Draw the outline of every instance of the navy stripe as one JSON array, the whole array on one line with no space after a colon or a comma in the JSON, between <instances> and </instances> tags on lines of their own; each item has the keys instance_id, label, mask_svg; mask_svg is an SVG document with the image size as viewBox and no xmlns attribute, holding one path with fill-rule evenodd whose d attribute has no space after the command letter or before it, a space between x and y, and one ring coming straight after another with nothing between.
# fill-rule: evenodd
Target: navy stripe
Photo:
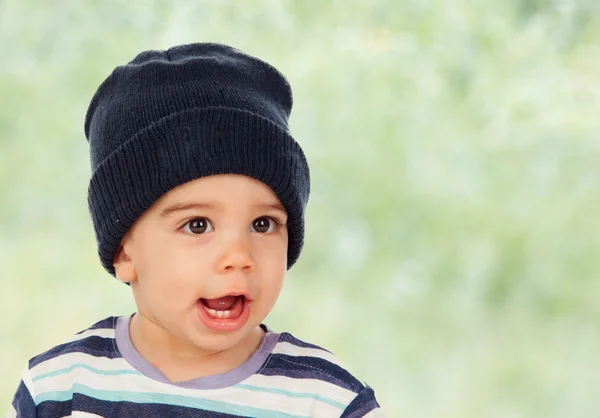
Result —
<instances>
[{"instance_id":1,"label":"navy stripe","mask_svg":"<svg viewBox=\"0 0 600 418\"><path fill-rule=\"evenodd\" d=\"M362 383L346 370L341 367L321 358L304 356L291 356L279 353L271 355L265 367L258 373L270 376L276 375L302 379L316 379L328 382L352 391L358 393L365 387Z\"/></svg>"},{"instance_id":2,"label":"navy stripe","mask_svg":"<svg viewBox=\"0 0 600 418\"><path fill-rule=\"evenodd\" d=\"M97 336L91 336L80 340L74 341L59 345L31 359L29 363L29 367L30 369L43 362L67 353L80 352L88 354L96 357L117 358L122 357L114 350L114 344L115 340L112 338L105 338Z\"/></svg>"},{"instance_id":3,"label":"navy stripe","mask_svg":"<svg viewBox=\"0 0 600 418\"><path fill-rule=\"evenodd\" d=\"M206 418L240 418L241 416L178 406L160 404L124 402L113 402L100 400L80 394L74 394L73 399L73 411L81 411L107 417L153 417Z\"/></svg>"},{"instance_id":4,"label":"navy stripe","mask_svg":"<svg viewBox=\"0 0 600 418\"><path fill-rule=\"evenodd\" d=\"M81 331L76 334L80 334L90 330L97 329L114 329L115 327L117 317L112 316L102 320L85 329Z\"/></svg>"},{"instance_id":5,"label":"navy stripe","mask_svg":"<svg viewBox=\"0 0 600 418\"><path fill-rule=\"evenodd\" d=\"M31 417L60 417L71 416L72 412L72 400L68 400L64 401L48 401L44 402L37 406L36 411L37 415L31 415ZM29 415L25 417L30 417Z\"/></svg>"},{"instance_id":6,"label":"navy stripe","mask_svg":"<svg viewBox=\"0 0 600 418\"><path fill-rule=\"evenodd\" d=\"M287 342L300 347L318 349L326 352L331 353L331 352L319 346L302 341L296 338L290 334L286 332L282 332L280 336L280 342Z\"/></svg>"},{"instance_id":7,"label":"navy stripe","mask_svg":"<svg viewBox=\"0 0 600 418\"><path fill-rule=\"evenodd\" d=\"M379 405L376 400L373 389L367 385L353 400L347 407L343 413L340 418L357 418L362 417L371 411L379 407Z\"/></svg>"},{"instance_id":8,"label":"navy stripe","mask_svg":"<svg viewBox=\"0 0 600 418\"><path fill-rule=\"evenodd\" d=\"M36 417L36 411L35 404L30 393L22 380L18 387L12 402L12 406L13 406L17 413L17 417Z\"/></svg>"}]
</instances>

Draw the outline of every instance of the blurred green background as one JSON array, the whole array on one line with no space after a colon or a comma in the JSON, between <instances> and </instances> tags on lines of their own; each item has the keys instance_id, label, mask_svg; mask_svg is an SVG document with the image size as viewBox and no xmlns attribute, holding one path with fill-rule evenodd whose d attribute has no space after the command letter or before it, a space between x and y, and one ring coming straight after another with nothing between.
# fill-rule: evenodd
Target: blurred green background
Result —
<instances>
[{"instance_id":1,"label":"blurred green background","mask_svg":"<svg viewBox=\"0 0 600 418\"><path fill-rule=\"evenodd\" d=\"M600 261L600 205L598 165L600 151L600 2L590 1L527 0L177 1L86 1L0 0L0 411L9 405L25 360L106 316L133 312L131 291L100 268L85 198L89 172L87 143L83 134L84 113L96 88L115 66L129 61L140 51L196 41L224 42L264 59L281 69L293 86L295 101L290 126L311 164L313 184L307 217L306 245L300 262L291 270L280 302L266 323L333 350L363 380L375 388L378 399L390 417L566 417L600 417Z\"/></svg>"}]
</instances>

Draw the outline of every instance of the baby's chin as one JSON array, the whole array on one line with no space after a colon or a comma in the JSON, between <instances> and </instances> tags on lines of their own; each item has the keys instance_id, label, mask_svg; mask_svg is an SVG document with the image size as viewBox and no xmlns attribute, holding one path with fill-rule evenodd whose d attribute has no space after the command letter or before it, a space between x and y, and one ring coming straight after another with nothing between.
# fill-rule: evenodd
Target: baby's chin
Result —
<instances>
[{"instance_id":1,"label":"baby's chin","mask_svg":"<svg viewBox=\"0 0 600 418\"><path fill-rule=\"evenodd\" d=\"M208 329L198 330L197 328L193 334L188 336L191 343L199 349L208 353L221 353L241 347L241 351L253 351L257 348L264 335L264 331L256 324L248 322L242 328L229 332L218 332ZM252 350L247 349L252 348Z\"/></svg>"}]
</instances>

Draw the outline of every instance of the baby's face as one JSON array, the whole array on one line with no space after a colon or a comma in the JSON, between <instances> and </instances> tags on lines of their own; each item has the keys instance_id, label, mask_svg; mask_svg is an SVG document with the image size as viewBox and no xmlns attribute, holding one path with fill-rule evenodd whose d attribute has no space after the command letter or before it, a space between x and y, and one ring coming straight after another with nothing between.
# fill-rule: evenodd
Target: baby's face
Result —
<instances>
[{"instance_id":1,"label":"baby's face","mask_svg":"<svg viewBox=\"0 0 600 418\"><path fill-rule=\"evenodd\" d=\"M280 293L287 266L287 213L272 190L259 181L241 175L216 175L194 180L168 192L140 217L122 242L127 261L114 264L120 279L131 283L139 313L148 318L178 339L209 351L222 351L238 343L263 321L272 309Z\"/></svg>"}]
</instances>

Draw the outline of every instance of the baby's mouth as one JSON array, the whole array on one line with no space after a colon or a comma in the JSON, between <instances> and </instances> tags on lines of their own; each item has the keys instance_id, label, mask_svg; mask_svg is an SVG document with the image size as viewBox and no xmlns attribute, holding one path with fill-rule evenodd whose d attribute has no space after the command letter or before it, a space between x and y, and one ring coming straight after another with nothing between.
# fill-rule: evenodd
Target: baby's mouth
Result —
<instances>
[{"instance_id":1,"label":"baby's mouth","mask_svg":"<svg viewBox=\"0 0 600 418\"><path fill-rule=\"evenodd\" d=\"M215 319L237 319L242 313L246 299L244 295L230 295L214 299L206 299L202 298L199 300L202 307L210 318Z\"/></svg>"}]
</instances>

